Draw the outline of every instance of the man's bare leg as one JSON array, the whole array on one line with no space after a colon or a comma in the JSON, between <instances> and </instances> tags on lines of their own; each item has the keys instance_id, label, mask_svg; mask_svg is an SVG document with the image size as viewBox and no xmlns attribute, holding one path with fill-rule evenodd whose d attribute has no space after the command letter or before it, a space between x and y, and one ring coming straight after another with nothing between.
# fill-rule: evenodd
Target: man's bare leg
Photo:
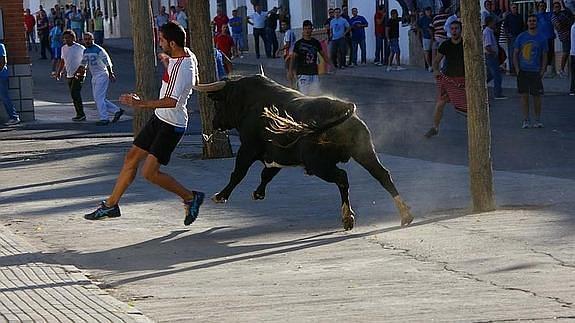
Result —
<instances>
[{"instance_id":1,"label":"man's bare leg","mask_svg":"<svg viewBox=\"0 0 575 323\"><path fill-rule=\"evenodd\" d=\"M524 120L529 120L529 94L521 94L521 104Z\"/></svg>"},{"instance_id":2,"label":"man's bare leg","mask_svg":"<svg viewBox=\"0 0 575 323\"><path fill-rule=\"evenodd\" d=\"M534 104L534 108L535 118L538 122L540 119L542 107L542 103L541 96L533 96Z\"/></svg>"},{"instance_id":3,"label":"man's bare leg","mask_svg":"<svg viewBox=\"0 0 575 323\"><path fill-rule=\"evenodd\" d=\"M140 163L148 156L148 152L134 145L133 145L127 154L121 171L118 177L115 185L111 195L106 201L106 206L112 206L117 205L120 199L126 190L133 181L137 173L138 168Z\"/></svg>"},{"instance_id":4,"label":"man's bare leg","mask_svg":"<svg viewBox=\"0 0 575 323\"><path fill-rule=\"evenodd\" d=\"M142 170L142 175L149 181L161 187L166 190L176 194L181 197L183 201L190 201L194 197L194 193L187 189L172 177L169 175L160 171L160 164L157 158L152 155L148 155L144 163Z\"/></svg>"},{"instance_id":5,"label":"man's bare leg","mask_svg":"<svg viewBox=\"0 0 575 323\"><path fill-rule=\"evenodd\" d=\"M439 98L436 103L433 119L433 127L437 130L438 130L443 114L444 108L447 103L447 102L444 98Z\"/></svg>"}]
</instances>

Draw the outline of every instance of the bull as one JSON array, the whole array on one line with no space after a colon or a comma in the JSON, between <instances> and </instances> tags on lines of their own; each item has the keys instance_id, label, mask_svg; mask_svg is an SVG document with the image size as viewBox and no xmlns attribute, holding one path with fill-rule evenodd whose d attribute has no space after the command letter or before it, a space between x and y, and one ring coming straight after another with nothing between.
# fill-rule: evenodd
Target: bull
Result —
<instances>
[{"instance_id":1,"label":"bull","mask_svg":"<svg viewBox=\"0 0 575 323\"><path fill-rule=\"evenodd\" d=\"M253 200L261 200L265 198L267 185L283 167L294 166L302 166L308 175L314 175L330 183L336 183L341 196L341 213L344 230L350 230L354 227L355 217L349 199L349 185L347 173L336 165L341 162L346 163L352 158L368 171L385 189L393 198L401 219L401 226L408 226L413 220L408 205L400 196L387 169L381 164L376 154L370 132L365 123L357 116L355 104L329 97L307 97L299 92L281 85L262 75L255 75L207 84L199 84L194 87L197 91L206 93L215 103L215 112L213 120L213 129L220 131L235 129L239 132L241 144L237 152L234 169L226 186L211 198L215 203L225 203L255 161L261 161L265 166L261 173L261 182L252 195Z\"/></svg>"}]
</instances>

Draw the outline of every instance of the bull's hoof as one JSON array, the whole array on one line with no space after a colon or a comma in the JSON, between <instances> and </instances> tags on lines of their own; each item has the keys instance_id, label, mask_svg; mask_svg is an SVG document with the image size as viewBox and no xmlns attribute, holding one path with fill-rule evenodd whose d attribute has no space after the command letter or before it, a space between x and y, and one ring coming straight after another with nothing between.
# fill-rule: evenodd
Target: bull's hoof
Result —
<instances>
[{"instance_id":1,"label":"bull's hoof","mask_svg":"<svg viewBox=\"0 0 575 323\"><path fill-rule=\"evenodd\" d=\"M401 215L401 227L404 227L409 225L414 219L413 215L408 211L407 212L407 213Z\"/></svg>"},{"instance_id":2,"label":"bull's hoof","mask_svg":"<svg viewBox=\"0 0 575 323\"><path fill-rule=\"evenodd\" d=\"M346 231L353 229L355 223L355 219L353 215L348 215L350 216L344 217L342 218L343 226Z\"/></svg>"},{"instance_id":3,"label":"bull's hoof","mask_svg":"<svg viewBox=\"0 0 575 323\"><path fill-rule=\"evenodd\" d=\"M227 202L227 198L225 198L219 195L220 194L216 194L211 198L213 202L218 203L225 203Z\"/></svg>"},{"instance_id":4,"label":"bull's hoof","mask_svg":"<svg viewBox=\"0 0 575 323\"><path fill-rule=\"evenodd\" d=\"M265 197L265 193L261 193L257 191L254 191L252 194L252 199L255 200L263 200Z\"/></svg>"},{"instance_id":5,"label":"bull's hoof","mask_svg":"<svg viewBox=\"0 0 575 323\"><path fill-rule=\"evenodd\" d=\"M414 218L412 214L411 214L409 206L400 198L399 198L394 202L396 202L396 206L400 214L401 220L401 227L403 227L407 226L413 222Z\"/></svg>"}]
</instances>

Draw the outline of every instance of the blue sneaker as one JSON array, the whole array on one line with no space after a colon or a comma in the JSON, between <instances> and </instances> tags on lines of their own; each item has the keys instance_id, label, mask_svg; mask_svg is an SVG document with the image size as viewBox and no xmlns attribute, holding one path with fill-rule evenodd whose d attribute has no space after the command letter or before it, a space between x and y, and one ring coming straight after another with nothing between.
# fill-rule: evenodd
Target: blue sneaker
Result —
<instances>
[{"instance_id":1,"label":"blue sneaker","mask_svg":"<svg viewBox=\"0 0 575 323\"><path fill-rule=\"evenodd\" d=\"M201 205L203 202L205 195L203 192L199 192L193 191L194 195L193 199L185 202L186 216L184 221L184 225L187 226L194 222L198 216L199 214L199 209Z\"/></svg>"},{"instance_id":2,"label":"blue sneaker","mask_svg":"<svg viewBox=\"0 0 575 323\"><path fill-rule=\"evenodd\" d=\"M121 216L120 209L118 205L112 206L110 207L106 206L105 201L102 201L98 209L95 211L91 213L84 215L84 218L88 220L99 220L107 218L112 218L119 217Z\"/></svg>"}]
</instances>

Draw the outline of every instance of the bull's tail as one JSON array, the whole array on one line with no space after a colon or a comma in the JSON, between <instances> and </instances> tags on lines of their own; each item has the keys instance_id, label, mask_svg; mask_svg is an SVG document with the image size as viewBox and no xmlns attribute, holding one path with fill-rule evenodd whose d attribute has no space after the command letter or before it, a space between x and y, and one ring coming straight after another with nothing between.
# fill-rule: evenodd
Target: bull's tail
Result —
<instances>
[{"instance_id":1,"label":"bull's tail","mask_svg":"<svg viewBox=\"0 0 575 323\"><path fill-rule=\"evenodd\" d=\"M288 134L292 135L303 136L316 132L317 130L316 128L305 123L296 121L286 112L284 112L285 116L282 116L278 109L273 105L269 108L264 106L263 117L269 121L269 125L265 128L272 133L277 134Z\"/></svg>"}]
</instances>

